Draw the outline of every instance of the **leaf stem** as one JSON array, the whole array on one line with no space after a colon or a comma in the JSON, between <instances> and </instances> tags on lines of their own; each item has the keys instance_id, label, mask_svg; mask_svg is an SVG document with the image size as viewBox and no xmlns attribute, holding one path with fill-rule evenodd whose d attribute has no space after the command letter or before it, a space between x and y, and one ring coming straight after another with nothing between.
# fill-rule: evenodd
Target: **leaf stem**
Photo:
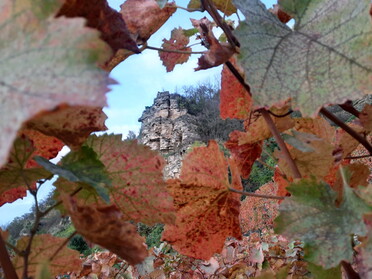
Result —
<instances>
[{"instance_id":1,"label":"leaf stem","mask_svg":"<svg viewBox=\"0 0 372 279\"><path fill-rule=\"evenodd\" d=\"M5 276L6 279L18 279L18 277L16 273L13 265L11 261L3 239L1 233L0 235L0 263L3 269Z\"/></svg>"},{"instance_id":2,"label":"leaf stem","mask_svg":"<svg viewBox=\"0 0 372 279\"><path fill-rule=\"evenodd\" d=\"M360 112L356 109L354 107L352 101L348 101L343 104L339 105L342 109L357 117L358 118L359 118Z\"/></svg>"},{"instance_id":3,"label":"leaf stem","mask_svg":"<svg viewBox=\"0 0 372 279\"><path fill-rule=\"evenodd\" d=\"M216 23L224 32L229 42L234 49L240 48L240 44L236 37L233 34L231 29L230 28L220 15L217 10L214 6L210 1L211 0L201 0L202 6L211 16Z\"/></svg>"},{"instance_id":4,"label":"leaf stem","mask_svg":"<svg viewBox=\"0 0 372 279\"><path fill-rule=\"evenodd\" d=\"M372 156L372 147L367 140L358 133L355 131L353 129L343 122L333 114L323 107L323 108L320 109L320 113L322 114L333 122L344 130L350 135L364 146Z\"/></svg>"},{"instance_id":5,"label":"leaf stem","mask_svg":"<svg viewBox=\"0 0 372 279\"><path fill-rule=\"evenodd\" d=\"M358 159L367 158L372 156L371 154L367 155L353 156L346 157L343 159L351 159L349 160Z\"/></svg>"},{"instance_id":6,"label":"leaf stem","mask_svg":"<svg viewBox=\"0 0 372 279\"><path fill-rule=\"evenodd\" d=\"M277 196L265 195L254 193L241 191L231 188L229 188L229 191L235 193L236 193L247 196L259 198L273 199L278 200L284 200L285 198L286 197Z\"/></svg>"},{"instance_id":7,"label":"leaf stem","mask_svg":"<svg viewBox=\"0 0 372 279\"><path fill-rule=\"evenodd\" d=\"M300 178L302 177L300 172L299 172L298 168L293 159L292 159L288 149L283 140L272 119L270 115L267 111L266 109L261 109L260 111L266 122L271 133L274 137L278 144L280 148L280 149L284 156L286 161L288 164L292 172L293 178Z\"/></svg>"},{"instance_id":8,"label":"leaf stem","mask_svg":"<svg viewBox=\"0 0 372 279\"><path fill-rule=\"evenodd\" d=\"M175 53L186 54L205 54L205 51L201 51L197 52L189 51L173 50L168 49L160 48L149 46L148 45L144 48L148 49L155 50L163 52Z\"/></svg>"},{"instance_id":9,"label":"leaf stem","mask_svg":"<svg viewBox=\"0 0 372 279\"><path fill-rule=\"evenodd\" d=\"M252 96L251 92L250 91L250 86L246 83L245 83L244 79L240 74L233 64L229 61L228 60L225 64L229 69L230 71L235 77L239 82L246 90L249 95Z\"/></svg>"}]
</instances>

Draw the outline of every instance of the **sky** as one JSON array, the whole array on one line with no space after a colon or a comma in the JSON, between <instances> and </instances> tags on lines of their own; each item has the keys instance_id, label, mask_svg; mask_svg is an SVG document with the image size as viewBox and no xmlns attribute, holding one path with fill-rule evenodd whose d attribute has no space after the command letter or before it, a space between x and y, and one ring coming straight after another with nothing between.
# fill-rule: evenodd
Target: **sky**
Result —
<instances>
[{"instance_id":1,"label":"sky","mask_svg":"<svg viewBox=\"0 0 372 279\"><path fill-rule=\"evenodd\" d=\"M113 69L110 75L118 84L111 86L111 90L107 95L108 106L103 109L108 117L106 124L109 133L122 134L125 138L130 130L138 134L140 127L138 120L146 106L151 106L158 92L165 91L169 91L172 93L181 91L182 87L195 85L205 82L214 82L220 78L221 66L206 70L195 72L199 55L192 55L187 63L180 65L176 65L175 69L171 72L167 73L159 58L157 51L151 50L146 50L140 54L131 56ZM176 13L149 39L148 45L156 47L160 47L164 38L169 39L172 28L182 27L186 29L192 28L189 18L200 19L206 15L199 12L189 13L179 8ZM16 217L28 213L33 203L33 197L29 195L23 199L19 199L11 204L6 204L0 207L0 226L4 226ZM39 194L40 199L45 198L53 189L52 183L46 183L41 188ZM123 0L108 0L111 7L117 10L119 10ZM278 1L274 0L263 0L264 4L268 7L271 7ZM178 6L186 7L188 2L187 0L176 0ZM58 157L59 158L69 150L65 147Z\"/></svg>"}]
</instances>

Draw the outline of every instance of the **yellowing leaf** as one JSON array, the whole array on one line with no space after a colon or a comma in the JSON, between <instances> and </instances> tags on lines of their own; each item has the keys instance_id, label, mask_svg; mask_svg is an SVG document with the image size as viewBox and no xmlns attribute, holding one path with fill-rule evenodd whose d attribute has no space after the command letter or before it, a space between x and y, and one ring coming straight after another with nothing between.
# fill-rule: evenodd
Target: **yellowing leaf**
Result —
<instances>
[{"instance_id":1,"label":"yellowing leaf","mask_svg":"<svg viewBox=\"0 0 372 279\"><path fill-rule=\"evenodd\" d=\"M236 12L237 11L235 6L233 5L232 0L211 0L211 3L219 10L228 16L229 16ZM201 7L201 1L199 0L191 0L188 5L188 9L200 9Z\"/></svg>"},{"instance_id":2,"label":"yellowing leaf","mask_svg":"<svg viewBox=\"0 0 372 279\"><path fill-rule=\"evenodd\" d=\"M229 164L220 150L216 142L211 141L207 147L199 147L195 148L184 159L180 177L180 180L168 180L169 185L168 189L174 198L175 205L177 209L177 217L175 225L167 225L163 234L163 239L172 244L174 248L183 254L193 257L207 260L215 253L221 252L227 235L240 239L241 235L238 214L239 214L240 200L239 195L231 193L228 189L229 187L241 190L241 185L239 173L233 161ZM227 169L230 164L232 179L231 185L229 182Z\"/></svg>"},{"instance_id":3,"label":"yellowing leaf","mask_svg":"<svg viewBox=\"0 0 372 279\"><path fill-rule=\"evenodd\" d=\"M71 198L66 196L62 198L67 210L77 231L88 240L110 250L111 251L124 259L130 264L137 264L142 262L147 256L147 250L144 242L146 240L138 234L134 225L124 220L126 219L123 215L114 205L106 206L98 206L94 204L90 206L80 206Z\"/></svg>"},{"instance_id":4,"label":"yellowing leaf","mask_svg":"<svg viewBox=\"0 0 372 279\"><path fill-rule=\"evenodd\" d=\"M137 141L122 141L121 135L103 135L98 137L94 135L89 137L85 145L92 148L97 154L100 161L105 165L107 173L112 182L112 187L109 188L111 201L117 205L127 219L149 224L162 223L173 223L174 219L174 210L171 196L167 193L162 171L165 164L164 159L154 151L150 150L147 146L137 144Z\"/></svg>"},{"instance_id":5,"label":"yellowing leaf","mask_svg":"<svg viewBox=\"0 0 372 279\"><path fill-rule=\"evenodd\" d=\"M0 5L2 16L0 20L1 31L0 36L0 60L4 62L0 68L0 102L1 120L0 128L3 132L0 136L1 147L0 152L0 166L4 163L16 134L22 123L35 115L42 110L54 109L57 105L64 103L72 105L102 106L106 104L105 95L109 81L107 73L98 68L97 64L107 60L110 51L104 42L98 39L98 32L84 26L84 20L79 18L74 19L58 18L54 17L60 5L60 1L52 0L47 2L40 0L3 0Z\"/></svg>"},{"instance_id":6,"label":"yellowing leaf","mask_svg":"<svg viewBox=\"0 0 372 279\"><path fill-rule=\"evenodd\" d=\"M47 234L42 234L34 236L31 247L31 253L29 257L28 268L28 275L31 276L35 275L38 267L42 268L47 262L48 264L50 273L54 276L74 271L78 271L81 269L82 263L80 259L78 251L68 248L66 242L64 247L54 256L55 252L63 245L66 239L57 237ZM24 262L22 257L17 255L13 260L14 265L17 272L20 277L22 276ZM26 236L18 240L16 247L21 251L26 249L30 237ZM52 260L49 259L53 256Z\"/></svg>"},{"instance_id":7,"label":"yellowing leaf","mask_svg":"<svg viewBox=\"0 0 372 279\"><path fill-rule=\"evenodd\" d=\"M171 37L169 40L163 39L162 48L169 50L191 51L192 49L187 46L189 42L189 37L185 36L182 28L174 28L171 33ZM190 54L178 53L173 53L169 52L159 51L159 56L163 63L166 68L167 72L169 72L173 70L176 64L182 64L188 61Z\"/></svg>"},{"instance_id":8,"label":"yellowing leaf","mask_svg":"<svg viewBox=\"0 0 372 279\"><path fill-rule=\"evenodd\" d=\"M344 184L343 190L344 192L343 199L340 205L336 206L337 193L332 190L329 186L323 182L318 182L313 179L303 179L299 182L293 184L286 189L293 195L281 203L279 217L275 220L276 224L276 232L285 236L291 239L299 239L305 242L305 259L317 265L321 265L326 269L337 266L343 260L352 261L353 255L353 250L351 244L352 235L355 234L362 236L366 235L367 231L362 218L363 214L372 210L372 208L365 203L358 197L348 185Z\"/></svg>"},{"instance_id":9,"label":"yellowing leaf","mask_svg":"<svg viewBox=\"0 0 372 279\"><path fill-rule=\"evenodd\" d=\"M294 18L295 22L293 29L282 23L275 15L271 14L259 0L232 0L245 17L245 21L237 28L236 35L241 43L239 60L246 72L246 78L251 87L251 91L256 103L261 106L269 106L281 100L292 98L294 108L299 108L304 115L313 115L325 104L331 103L335 104L341 103L350 98L361 98L366 94L371 93L372 55L372 27L369 12L371 4L369 0L322 0L316 1L304 0L281 0L279 3L282 10Z\"/></svg>"},{"instance_id":10,"label":"yellowing leaf","mask_svg":"<svg viewBox=\"0 0 372 279\"><path fill-rule=\"evenodd\" d=\"M175 3L168 3L165 7L161 9L155 0L127 0L121 6L121 13L123 17L128 29L137 43L138 44L144 44L150 37L154 33L163 25L176 10Z\"/></svg>"}]
</instances>

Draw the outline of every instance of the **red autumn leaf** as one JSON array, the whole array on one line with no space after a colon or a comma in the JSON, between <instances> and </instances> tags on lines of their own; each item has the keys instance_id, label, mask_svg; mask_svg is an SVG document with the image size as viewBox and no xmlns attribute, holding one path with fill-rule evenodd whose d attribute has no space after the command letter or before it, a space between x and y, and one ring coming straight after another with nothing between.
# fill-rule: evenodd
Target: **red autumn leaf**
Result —
<instances>
[{"instance_id":1,"label":"red autumn leaf","mask_svg":"<svg viewBox=\"0 0 372 279\"><path fill-rule=\"evenodd\" d=\"M189 37L185 36L183 28L174 28L171 33L171 37L169 40L163 39L162 48L169 50L191 51L192 49L187 46L189 42ZM159 56L161 60L162 60L167 72L171 72L174 68L176 64L182 64L188 61L190 54L178 53L173 53L169 52L159 51Z\"/></svg>"},{"instance_id":2,"label":"red autumn leaf","mask_svg":"<svg viewBox=\"0 0 372 279\"><path fill-rule=\"evenodd\" d=\"M151 225L157 223L161 223L165 224L174 222L174 210L171 196L167 193L162 171L165 164L164 160L157 152L150 150L149 147L139 144L135 141L122 141L122 135L105 135L99 136L91 135L85 144L90 147L97 153L98 157L105 166L108 176L112 181L112 185L109 189L112 200L123 213L127 220L133 220Z\"/></svg>"},{"instance_id":3,"label":"red autumn leaf","mask_svg":"<svg viewBox=\"0 0 372 279\"><path fill-rule=\"evenodd\" d=\"M126 221L126 218L121 211L119 211L115 205L103 206L91 205L79 206L70 196L61 197L67 210L77 231L88 240L107 249L121 257L130 264L139 264L146 258L148 254L146 246L144 242L146 240L138 234L135 226Z\"/></svg>"},{"instance_id":4,"label":"red autumn leaf","mask_svg":"<svg viewBox=\"0 0 372 279\"><path fill-rule=\"evenodd\" d=\"M269 9L270 12L277 16L280 21L284 23L286 23L291 20L292 17L282 10L278 4L276 4L272 7L274 8Z\"/></svg>"},{"instance_id":5,"label":"red autumn leaf","mask_svg":"<svg viewBox=\"0 0 372 279\"><path fill-rule=\"evenodd\" d=\"M82 263L80 259L80 255L78 251L68 248L65 242L67 239L57 237L47 234L38 234L40 235L35 235L32 241L28 265L28 276L34 276L38 267L47 262L52 276L55 276L68 273L69 272L78 271L81 269ZM22 256L17 255L13 260L14 266L20 278L22 278L24 261ZM28 244L30 236L26 236L18 240L16 246L19 251L24 251ZM55 252L64 244L64 247L54 256ZM53 256L52 260L49 259Z\"/></svg>"},{"instance_id":6,"label":"red autumn leaf","mask_svg":"<svg viewBox=\"0 0 372 279\"><path fill-rule=\"evenodd\" d=\"M80 146L92 132L107 130L107 128L104 123L107 117L100 107L71 106L63 105L52 111L42 112L27 122L24 126L30 129L37 130L44 134L58 138L71 148L74 149Z\"/></svg>"},{"instance_id":7,"label":"red autumn leaf","mask_svg":"<svg viewBox=\"0 0 372 279\"><path fill-rule=\"evenodd\" d=\"M47 136L37 131L31 130L23 130L15 141L7 163L0 170L0 206L7 202L11 203L17 199L26 197L27 185L32 188L35 187L35 182L40 179L49 177L51 174L43 168L38 165L32 158L35 156L41 156L48 159L54 158L63 147L63 143L54 137Z\"/></svg>"},{"instance_id":8,"label":"red autumn leaf","mask_svg":"<svg viewBox=\"0 0 372 279\"><path fill-rule=\"evenodd\" d=\"M239 214L240 200L239 195L230 192L228 188L242 189L239 173L236 166L233 161L228 162L215 141L211 141L207 147L200 147L194 148L192 152L187 155L183 162L180 179L167 180L169 185L168 189L174 198L174 202L177 209L177 217L175 225L167 225L163 234L163 239L172 244L174 248L183 254L193 257L203 259L208 259L215 253L221 252L227 236L232 236L241 240L241 234L238 215ZM231 183L229 183L228 170L229 165L232 174Z\"/></svg>"},{"instance_id":9,"label":"red autumn leaf","mask_svg":"<svg viewBox=\"0 0 372 279\"><path fill-rule=\"evenodd\" d=\"M248 196L243 200L241 204L240 215L240 221L243 233L248 231L266 228L272 228L274 220L278 214L278 202L274 200L270 199L257 198ZM276 195L278 187L275 183L269 182L258 189L255 193L259 194L268 195Z\"/></svg>"},{"instance_id":10,"label":"red autumn leaf","mask_svg":"<svg viewBox=\"0 0 372 279\"><path fill-rule=\"evenodd\" d=\"M230 133L230 139L225 143L225 147L230 151L238 166L242 177L244 178L248 178L250 174L253 165L256 159L260 157L262 150L262 142L255 142L257 143L239 145L239 138L236 133Z\"/></svg>"},{"instance_id":11,"label":"red autumn leaf","mask_svg":"<svg viewBox=\"0 0 372 279\"><path fill-rule=\"evenodd\" d=\"M57 16L76 17L83 17L87 20L85 24L89 27L94 28L100 31L102 40L109 44L113 52L113 57L106 62L104 67L109 70L125 59L118 59L121 52L126 51L131 54L138 53L140 52L135 41L133 39L120 13L111 8L108 4L106 0L78 0L80 1L72 0L66 0L64 4L59 11Z\"/></svg>"},{"instance_id":12,"label":"red autumn leaf","mask_svg":"<svg viewBox=\"0 0 372 279\"><path fill-rule=\"evenodd\" d=\"M232 73L226 65L224 65L221 76L220 106L220 110L221 118L224 119L229 118L246 119L250 116L251 109L253 102L251 97L247 91ZM231 57L230 61L237 69L239 68L236 62L235 57ZM243 76L242 72L240 72Z\"/></svg>"},{"instance_id":13,"label":"red autumn leaf","mask_svg":"<svg viewBox=\"0 0 372 279\"><path fill-rule=\"evenodd\" d=\"M293 183L293 179L289 178L284 178L283 175L278 167L276 167L274 173L274 181L277 186L277 191L276 195L279 196L285 197L286 196L290 196L290 194L287 190L286 188L287 188L292 181ZM283 200L279 200L279 205L282 201Z\"/></svg>"},{"instance_id":14,"label":"red autumn leaf","mask_svg":"<svg viewBox=\"0 0 372 279\"><path fill-rule=\"evenodd\" d=\"M2 16L0 22L3 27L0 37L1 45L0 60L5 61L0 70L0 107L2 123L0 128L3 132L0 137L0 166L5 163L12 144L21 125L41 111L53 109L57 106L64 103L72 105L103 106L107 103L105 94L108 90L109 78L107 73L98 67L98 63L104 63L110 54L110 49L99 37L99 31L84 27L84 20L80 18L68 19L63 17L55 18L62 1L50 1L47 6L43 0L24 0L21 5L15 5L13 1L6 0L1 3Z\"/></svg>"},{"instance_id":15,"label":"red autumn leaf","mask_svg":"<svg viewBox=\"0 0 372 279\"><path fill-rule=\"evenodd\" d=\"M128 29L132 35L137 44L144 44L150 37L154 33L163 25L176 10L176 7L174 3L169 3L161 10L159 6L155 0L128 0L123 4L121 6L121 13L124 20L127 25Z\"/></svg>"},{"instance_id":16,"label":"red autumn leaf","mask_svg":"<svg viewBox=\"0 0 372 279\"><path fill-rule=\"evenodd\" d=\"M224 63L229 60L234 53L236 53L235 49L233 49L229 43L220 43L215 37L212 30L213 26L211 22L205 17L199 20L191 19L193 26L199 30L200 36L205 47L208 48L208 51L198 59L198 66L195 71L206 69L218 66Z\"/></svg>"}]
</instances>

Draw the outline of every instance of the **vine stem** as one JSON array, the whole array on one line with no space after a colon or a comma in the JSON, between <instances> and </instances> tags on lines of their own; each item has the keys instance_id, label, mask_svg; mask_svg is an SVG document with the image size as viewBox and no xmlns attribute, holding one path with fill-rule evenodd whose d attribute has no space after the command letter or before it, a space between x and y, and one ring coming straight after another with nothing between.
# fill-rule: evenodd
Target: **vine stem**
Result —
<instances>
[{"instance_id":1,"label":"vine stem","mask_svg":"<svg viewBox=\"0 0 372 279\"><path fill-rule=\"evenodd\" d=\"M5 278L10 279L18 279L18 277L16 273L13 265L11 261L3 239L1 233L0 236L0 263L3 269L5 276Z\"/></svg>"},{"instance_id":2,"label":"vine stem","mask_svg":"<svg viewBox=\"0 0 372 279\"><path fill-rule=\"evenodd\" d=\"M300 173L296 164L292 158L287 147L284 142L272 119L270 115L266 109L261 109L260 111L266 122L271 133L274 137L280 148L280 149L284 156L286 161L288 164L292 172L293 176L293 178L302 178L301 173Z\"/></svg>"},{"instance_id":3,"label":"vine stem","mask_svg":"<svg viewBox=\"0 0 372 279\"><path fill-rule=\"evenodd\" d=\"M244 79L240 74L233 64L229 61L226 61L225 64L229 69L230 71L244 88L245 88L247 93L252 97L252 95L250 91L250 86L246 83L245 83Z\"/></svg>"},{"instance_id":4,"label":"vine stem","mask_svg":"<svg viewBox=\"0 0 372 279\"><path fill-rule=\"evenodd\" d=\"M343 104L339 105L342 109L357 117L358 119L360 115L360 112L356 109L354 107L352 101L348 101Z\"/></svg>"},{"instance_id":5,"label":"vine stem","mask_svg":"<svg viewBox=\"0 0 372 279\"><path fill-rule=\"evenodd\" d=\"M345 261L341 261L341 264L345 272L348 279L360 279L360 277L358 273L356 272L355 271L351 265L351 264Z\"/></svg>"},{"instance_id":6,"label":"vine stem","mask_svg":"<svg viewBox=\"0 0 372 279\"><path fill-rule=\"evenodd\" d=\"M371 154L367 155L353 156L346 157L343 159L352 159L350 160L358 159L367 158L372 156Z\"/></svg>"},{"instance_id":7,"label":"vine stem","mask_svg":"<svg viewBox=\"0 0 372 279\"><path fill-rule=\"evenodd\" d=\"M207 52L203 51L196 52L190 51L173 50L167 49L154 47L146 45L146 47L144 48L148 49L155 50L159 51L172 53L187 54L204 54Z\"/></svg>"},{"instance_id":8,"label":"vine stem","mask_svg":"<svg viewBox=\"0 0 372 279\"><path fill-rule=\"evenodd\" d=\"M285 198L286 197L277 196L265 195L254 193L241 191L231 188L229 188L229 191L235 193L236 193L247 196L259 198L273 199L278 200L284 200Z\"/></svg>"},{"instance_id":9,"label":"vine stem","mask_svg":"<svg viewBox=\"0 0 372 279\"><path fill-rule=\"evenodd\" d=\"M372 156L372 147L367 140L350 127L348 125L343 122L333 114L323 107L323 108L320 109L320 113L322 114L340 127L344 130L350 135L364 146Z\"/></svg>"}]
</instances>

